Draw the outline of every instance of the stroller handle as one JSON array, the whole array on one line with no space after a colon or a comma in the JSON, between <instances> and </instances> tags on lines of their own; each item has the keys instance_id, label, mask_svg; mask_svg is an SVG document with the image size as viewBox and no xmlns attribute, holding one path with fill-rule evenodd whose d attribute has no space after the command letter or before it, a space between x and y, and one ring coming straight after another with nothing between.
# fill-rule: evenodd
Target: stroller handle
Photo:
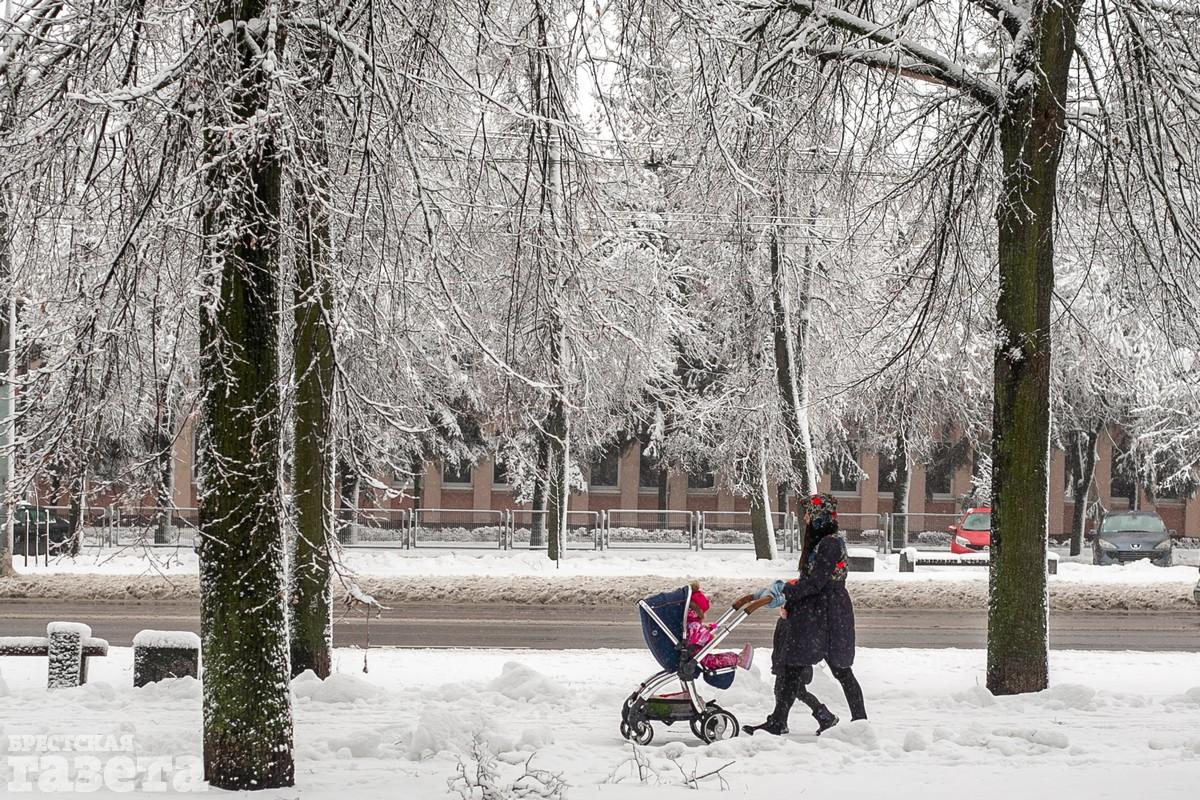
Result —
<instances>
[{"instance_id":1,"label":"stroller handle","mask_svg":"<svg viewBox=\"0 0 1200 800\"><path fill-rule=\"evenodd\" d=\"M767 596L754 601L743 607L742 609L747 616L768 605L772 602L771 596Z\"/></svg>"},{"instance_id":2,"label":"stroller handle","mask_svg":"<svg viewBox=\"0 0 1200 800\"><path fill-rule=\"evenodd\" d=\"M748 594L739 598L732 603L732 608L736 610L740 610L745 606L753 602L754 598L753 594Z\"/></svg>"},{"instance_id":3,"label":"stroller handle","mask_svg":"<svg viewBox=\"0 0 1200 800\"><path fill-rule=\"evenodd\" d=\"M748 616L756 611L767 605L771 602L772 598L768 596L755 600L753 594L749 594L737 599L732 605L733 609L744 612Z\"/></svg>"}]
</instances>

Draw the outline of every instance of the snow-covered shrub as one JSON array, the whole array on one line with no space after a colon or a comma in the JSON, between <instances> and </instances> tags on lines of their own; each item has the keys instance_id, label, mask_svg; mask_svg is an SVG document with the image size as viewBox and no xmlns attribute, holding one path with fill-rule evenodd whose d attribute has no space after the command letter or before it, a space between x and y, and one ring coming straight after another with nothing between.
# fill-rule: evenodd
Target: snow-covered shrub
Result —
<instances>
[{"instance_id":1,"label":"snow-covered shrub","mask_svg":"<svg viewBox=\"0 0 1200 800\"><path fill-rule=\"evenodd\" d=\"M523 763L513 766L502 763L485 740L477 736L472 739L468 757L459 759L456 769L456 774L447 781L449 791L457 794L463 800L518 800L529 798L544 800L565 800L567 785L561 775L532 767L534 755L530 755Z\"/></svg>"}]
</instances>

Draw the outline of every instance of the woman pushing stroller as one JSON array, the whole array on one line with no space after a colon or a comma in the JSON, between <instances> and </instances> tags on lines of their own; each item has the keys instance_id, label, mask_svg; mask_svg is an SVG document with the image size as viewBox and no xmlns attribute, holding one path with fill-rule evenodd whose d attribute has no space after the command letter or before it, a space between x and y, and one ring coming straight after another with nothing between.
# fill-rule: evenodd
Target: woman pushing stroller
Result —
<instances>
[{"instance_id":1,"label":"woman pushing stroller","mask_svg":"<svg viewBox=\"0 0 1200 800\"><path fill-rule=\"evenodd\" d=\"M813 667L824 659L843 688L853 720L867 719L862 691L852 671L855 651L855 636L853 606L845 585L847 556L845 542L837 533L836 500L829 494L818 494L804 501L805 530L798 579L785 583L778 582L759 593L777 595L783 602L773 639L772 670L775 676L775 707L763 724L742 726L745 733L752 734L759 730L776 735L788 734L788 716L797 698L809 708L818 725L817 735L836 724L840 720L807 689L813 678Z\"/></svg>"}]
</instances>

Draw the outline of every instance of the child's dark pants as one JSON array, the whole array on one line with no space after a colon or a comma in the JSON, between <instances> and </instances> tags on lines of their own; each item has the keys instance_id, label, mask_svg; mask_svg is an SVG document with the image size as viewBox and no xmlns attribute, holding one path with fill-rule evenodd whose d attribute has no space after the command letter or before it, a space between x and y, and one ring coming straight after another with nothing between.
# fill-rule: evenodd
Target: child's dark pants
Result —
<instances>
[{"instance_id":1,"label":"child's dark pants","mask_svg":"<svg viewBox=\"0 0 1200 800\"><path fill-rule=\"evenodd\" d=\"M828 711L818 698L808 691L807 686L813 681L813 668L809 666L786 666L777 674L774 689L776 704L772 717L779 723L786 724L793 702L798 699L811 709L815 718L821 719L823 714L828 715ZM862 690L850 667L831 668L832 674L842 687L851 713L851 720L866 719L865 705Z\"/></svg>"}]
</instances>

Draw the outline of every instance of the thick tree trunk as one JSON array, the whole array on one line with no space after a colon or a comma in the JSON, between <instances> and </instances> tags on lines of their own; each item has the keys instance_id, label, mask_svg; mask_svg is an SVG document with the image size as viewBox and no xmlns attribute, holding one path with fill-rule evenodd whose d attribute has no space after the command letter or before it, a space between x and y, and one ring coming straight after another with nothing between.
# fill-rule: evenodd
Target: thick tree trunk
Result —
<instances>
[{"instance_id":1,"label":"thick tree trunk","mask_svg":"<svg viewBox=\"0 0 1200 800\"><path fill-rule=\"evenodd\" d=\"M987 671L987 686L995 695L1040 691L1048 685L1048 610L1046 561L1051 358L1050 311L1054 280L1054 214L1057 176L1064 125L1064 99L1081 0L1035 0L1025 34L1033 38L1016 54L1000 123L1003 181L998 200L999 256L998 334L994 353L993 488Z\"/></svg>"},{"instance_id":2,"label":"thick tree trunk","mask_svg":"<svg viewBox=\"0 0 1200 800\"><path fill-rule=\"evenodd\" d=\"M754 476L754 485L749 497L751 524L756 559L775 559L778 553L773 521L771 515L769 499L769 486L766 465L765 442L761 442L757 455Z\"/></svg>"},{"instance_id":3,"label":"thick tree trunk","mask_svg":"<svg viewBox=\"0 0 1200 800\"><path fill-rule=\"evenodd\" d=\"M902 435L898 435L895 444L895 466L896 472L892 497L892 525L890 549L897 550L906 547L909 527L909 510L911 482L911 456L907 448L907 443Z\"/></svg>"},{"instance_id":4,"label":"thick tree trunk","mask_svg":"<svg viewBox=\"0 0 1200 800\"><path fill-rule=\"evenodd\" d=\"M1100 431L1099 427L1088 430L1073 430L1069 432L1067 443L1067 457L1070 462L1072 495L1074 499L1070 543L1070 555L1075 556L1082 554L1089 495L1094 475L1097 454L1096 447Z\"/></svg>"},{"instance_id":5,"label":"thick tree trunk","mask_svg":"<svg viewBox=\"0 0 1200 800\"><path fill-rule=\"evenodd\" d=\"M294 467L293 487L297 534L290 567L291 613L290 643L292 675L311 669L321 679L330 675L332 651L332 592L331 588L334 493L333 411L335 368L332 334L329 323L332 307L329 259L332 247L328 212L324 205L328 159L320 113L316 112L313 134L297 162L297 169L308 172L304 179L297 178L294 188L295 213L300 230L300 246L297 251L294 296L294 375L295 385L293 455ZM321 59L320 51L309 54L309 62Z\"/></svg>"},{"instance_id":6,"label":"thick tree trunk","mask_svg":"<svg viewBox=\"0 0 1200 800\"><path fill-rule=\"evenodd\" d=\"M213 54L205 66L213 95L206 102L202 239L204 266L216 289L217 302L201 306L201 378L204 391L199 563L203 662L203 758L205 779L216 788L245 791L294 785L293 737L284 568L284 516L280 492L282 431L279 380L279 282L281 190L280 158L267 116L270 78L263 70L263 52L281 52L282 37L271 40L254 21L267 19L273 10L267 0L244 2L224 0L215 6L213 24L228 27L238 35L212 34Z\"/></svg>"},{"instance_id":7,"label":"thick tree trunk","mask_svg":"<svg viewBox=\"0 0 1200 800\"><path fill-rule=\"evenodd\" d=\"M771 274L772 330L776 382L781 404L783 420L788 439L788 449L799 492L808 497L817 491L817 473L812 449L809 419L809 381L807 371L812 260L811 245L806 244L803 271L800 281L799 313L793 336L793 323L783 266L783 246L778 225L771 228L768 262ZM783 213L782 189L777 189L775 196L774 214L778 217Z\"/></svg>"}]
</instances>

